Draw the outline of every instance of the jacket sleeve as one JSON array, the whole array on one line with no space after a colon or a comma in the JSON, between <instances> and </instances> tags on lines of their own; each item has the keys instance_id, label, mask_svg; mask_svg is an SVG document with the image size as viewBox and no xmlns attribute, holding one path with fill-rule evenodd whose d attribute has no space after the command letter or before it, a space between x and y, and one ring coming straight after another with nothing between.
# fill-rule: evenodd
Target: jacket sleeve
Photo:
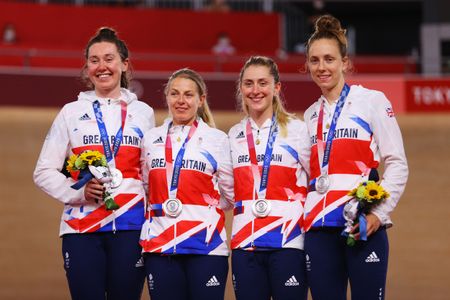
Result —
<instances>
[{"instance_id":1,"label":"jacket sleeve","mask_svg":"<svg viewBox=\"0 0 450 300\"><path fill-rule=\"evenodd\" d=\"M384 162L384 171L380 185L389 192L390 196L386 201L374 208L373 212L381 221L383 225L391 226L392 224L389 216L396 206L405 188L408 176L408 167L403 144L402 135L392 109L392 105L383 93L377 93L371 108L373 117L372 121L373 137L378 147L381 158L381 162Z\"/></svg>"},{"instance_id":2,"label":"jacket sleeve","mask_svg":"<svg viewBox=\"0 0 450 300\"><path fill-rule=\"evenodd\" d=\"M148 140L148 131L155 127L155 118L153 109L150 106L146 105L147 108L145 112L146 116L144 119L146 122L143 127L143 136L141 140L141 154L140 159L141 173L142 181L145 192L146 198L148 194L148 175L149 169L146 162L147 158L148 149L145 141L147 136Z\"/></svg>"},{"instance_id":3,"label":"jacket sleeve","mask_svg":"<svg viewBox=\"0 0 450 300\"><path fill-rule=\"evenodd\" d=\"M298 153L300 164L302 165L303 169L309 177L310 171L310 156L311 148L309 135L306 124L304 122L300 122L299 135L300 133L300 143L298 146Z\"/></svg>"},{"instance_id":4,"label":"jacket sleeve","mask_svg":"<svg viewBox=\"0 0 450 300\"><path fill-rule=\"evenodd\" d=\"M148 195L148 179L149 169L147 164L148 150L146 147L146 134L144 134L144 136L141 141L141 154L140 158L141 172L143 186L145 191L145 195Z\"/></svg>"},{"instance_id":5,"label":"jacket sleeve","mask_svg":"<svg viewBox=\"0 0 450 300\"><path fill-rule=\"evenodd\" d=\"M68 178L61 173L65 160L69 156L70 144L67 124L65 118L63 108L54 121L46 137L36 166L34 171L33 178L36 185L46 193L52 197L66 204L73 204L86 202L84 195L84 187L77 190L70 187L76 182L72 178Z\"/></svg>"},{"instance_id":6,"label":"jacket sleeve","mask_svg":"<svg viewBox=\"0 0 450 300\"><path fill-rule=\"evenodd\" d=\"M234 184L232 163L231 156L230 144L227 135L223 135L218 142L219 147L218 156L219 165L218 168L218 178L219 188L221 193L220 206L222 210L229 210L233 209L234 205Z\"/></svg>"},{"instance_id":7,"label":"jacket sleeve","mask_svg":"<svg viewBox=\"0 0 450 300\"><path fill-rule=\"evenodd\" d=\"M149 120L150 124L148 125L150 126L149 129L150 129L156 126L155 122L155 118L154 111L151 107L150 109L150 113Z\"/></svg>"}]
</instances>

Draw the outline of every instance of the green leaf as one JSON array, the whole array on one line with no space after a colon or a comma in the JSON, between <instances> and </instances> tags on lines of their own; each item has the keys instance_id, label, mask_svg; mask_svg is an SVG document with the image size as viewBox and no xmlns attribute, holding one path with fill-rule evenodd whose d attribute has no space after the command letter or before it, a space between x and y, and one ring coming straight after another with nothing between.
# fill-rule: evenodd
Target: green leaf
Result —
<instances>
[{"instance_id":1,"label":"green leaf","mask_svg":"<svg viewBox=\"0 0 450 300\"><path fill-rule=\"evenodd\" d=\"M79 170L81 170L85 168L86 166L84 161L79 157L75 160L74 166Z\"/></svg>"},{"instance_id":2,"label":"green leaf","mask_svg":"<svg viewBox=\"0 0 450 300\"><path fill-rule=\"evenodd\" d=\"M363 199L365 196L365 188L367 187L363 186L359 186L357 189L356 193L356 197L360 199Z\"/></svg>"},{"instance_id":3,"label":"green leaf","mask_svg":"<svg viewBox=\"0 0 450 300\"><path fill-rule=\"evenodd\" d=\"M110 198L105 199L105 206L107 210L115 210L119 208L119 205L115 202L113 198L109 197Z\"/></svg>"},{"instance_id":4,"label":"green leaf","mask_svg":"<svg viewBox=\"0 0 450 300\"><path fill-rule=\"evenodd\" d=\"M107 164L107 161L105 156L103 155L101 159L101 166L105 166L106 168Z\"/></svg>"},{"instance_id":5,"label":"green leaf","mask_svg":"<svg viewBox=\"0 0 450 300\"><path fill-rule=\"evenodd\" d=\"M356 241L355 240L352 236L349 235L347 238L347 245L351 247L355 245Z\"/></svg>"}]
</instances>

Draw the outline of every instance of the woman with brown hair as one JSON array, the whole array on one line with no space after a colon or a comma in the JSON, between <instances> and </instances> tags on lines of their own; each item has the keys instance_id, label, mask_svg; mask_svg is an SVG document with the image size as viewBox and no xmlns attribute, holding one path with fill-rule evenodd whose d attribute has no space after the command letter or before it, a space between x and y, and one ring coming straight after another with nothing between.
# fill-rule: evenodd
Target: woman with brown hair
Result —
<instances>
[{"instance_id":1,"label":"woman with brown hair","mask_svg":"<svg viewBox=\"0 0 450 300\"><path fill-rule=\"evenodd\" d=\"M45 140L34 174L34 181L43 191L64 204L60 230L62 238L62 254L72 299L86 300L113 299L140 299L145 278L139 243L140 230L145 219L145 193L143 185L140 160L141 154L141 140L144 132L154 127L154 116L152 108L137 99L136 95L129 90L130 66L128 48L112 28L101 28L89 41L85 50L86 63L83 69L83 78L90 89L78 95L78 100L65 105L57 116ZM104 200L106 183L94 178L90 174L77 181L76 173L68 179L61 171L67 156L83 154L86 150L95 151L104 155L104 161L109 173L114 174L114 182L108 182L108 193L116 205L109 207Z\"/></svg>"},{"instance_id":2,"label":"woman with brown hair","mask_svg":"<svg viewBox=\"0 0 450 300\"><path fill-rule=\"evenodd\" d=\"M305 207L305 252L309 259L307 275L313 298L317 300L328 299L346 299L348 280L350 281L352 299L384 299L388 259L388 241L386 229L392 225L390 216L404 190L408 175L408 169L400 130L396 121L392 105L383 93L356 85L349 86L346 82L345 75L350 69L345 31L337 19L329 15L323 15L315 22L315 31L307 42L306 51L307 60L306 65L313 80L321 90L322 96L308 108L304 115L312 145L310 161L311 170L309 187ZM360 206L352 197L350 192L361 184L374 183L379 181L377 169L380 164L384 164L384 171L380 185L391 195L387 200L364 214L357 221L352 215ZM359 241L353 246L347 245L345 235L349 235Z\"/></svg>"}]
</instances>

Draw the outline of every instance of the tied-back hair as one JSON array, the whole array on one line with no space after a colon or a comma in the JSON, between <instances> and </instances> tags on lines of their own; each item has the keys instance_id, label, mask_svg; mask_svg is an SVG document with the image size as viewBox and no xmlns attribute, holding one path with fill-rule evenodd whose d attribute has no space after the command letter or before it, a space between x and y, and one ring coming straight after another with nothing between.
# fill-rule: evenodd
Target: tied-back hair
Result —
<instances>
[{"instance_id":1,"label":"tied-back hair","mask_svg":"<svg viewBox=\"0 0 450 300\"><path fill-rule=\"evenodd\" d=\"M205 83L203 79L200 74L195 71L188 68L184 68L176 71L169 77L168 81L165 86L164 93L167 97L172 81L177 78L182 78L192 80L196 85L198 94L201 96L205 95L205 100L202 106L199 107L197 111L197 116L199 117L206 123L211 127L216 127L214 120L207 101L207 88Z\"/></svg>"},{"instance_id":2,"label":"tied-back hair","mask_svg":"<svg viewBox=\"0 0 450 300\"><path fill-rule=\"evenodd\" d=\"M278 67L274 60L268 57L264 56L251 56L245 63L240 72L239 79L237 83L236 96L239 108L249 117L249 112L248 105L245 104L243 100L243 96L241 92L241 88L242 80L244 73L248 67L253 66L263 66L268 68L270 73L274 79L275 84L280 83L280 77ZM276 120L280 128L280 134L285 137L287 134L287 124L290 119L294 119L295 115L287 112L284 106L284 102L280 90L279 94L274 95L272 102L273 111L276 117Z\"/></svg>"},{"instance_id":3,"label":"tied-back hair","mask_svg":"<svg viewBox=\"0 0 450 300\"><path fill-rule=\"evenodd\" d=\"M129 57L129 52L127 47L124 41L118 38L115 30L109 27L100 27L96 33L88 42L85 48L84 53L85 58L87 63L89 55L89 50L92 45L97 43L104 42L108 42L116 45L119 54L122 62L128 61ZM131 74L131 65L129 62L128 71L122 72L120 86L123 88L128 88L132 77ZM95 87L86 74L87 64L85 62L82 73L82 80L84 81L88 88L92 89Z\"/></svg>"},{"instance_id":4,"label":"tied-back hair","mask_svg":"<svg viewBox=\"0 0 450 300\"><path fill-rule=\"evenodd\" d=\"M314 26L315 30L308 40L306 44L306 55L309 56L309 51L311 46L313 42L322 39L331 39L336 41L338 45L339 51L342 57L343 58L348 57L348 44L346 36L346 29L342 28L340 21L336 18L331 15L327 14L319 17L316 21ZM347 71L351 70L351 65L349 60L349 65Z\"/></svg>"}]
</instances>

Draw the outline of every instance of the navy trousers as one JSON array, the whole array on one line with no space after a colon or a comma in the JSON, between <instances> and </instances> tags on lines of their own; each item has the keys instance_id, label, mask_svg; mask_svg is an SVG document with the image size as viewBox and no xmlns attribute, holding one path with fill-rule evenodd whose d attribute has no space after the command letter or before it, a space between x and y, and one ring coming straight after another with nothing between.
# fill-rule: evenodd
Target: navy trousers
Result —
<instances>
[{"instance_id":1,"label":"navy trousers","mask_svg":"<svg viewBox=\"0 0 450 300\"><path fill-rule=\"evenodd\" d=\"M383 226L376 232L369 236L367 241L359 241L352 247L346 245L346 238L341 235L343 228L338 228L326 227L328 228L315 229L308 231L305 236L305 244L307 275L308 282L310 287L312 296L314 300L346 300L348 280L350 283L352 300L383 300L385 296L386 277L387 273L389 245L386 230Z\"/></svg>"},{"instance_id":2,"label":"navy trousers","mask_svg":"<svg viewBox=\"0 0 450 300\"><path fill-rule=\"evenodd\" d=\"M115 233L109 232L78 234L67 234L62 237L62 253L64 260L64 266L69 286L71 296L73 300L140 300L145 279L145 273L139 240L140 231L118 231Z\"/></svg>"},{"instance_id":3,"label":"navy trousers","mask_svg":"<svg viewBox=\"0 0 450 300\"><path fill-rule=\"evenodd\" d=\"M275 300L307 300L307 289L304 251L297 249L286 249L259 251L232 250L232 262L233 282L236 298L238 300L247 300L251 299L266 300L272 299Z\"/></svg>"},{"instance_id":4,"label":"navy trousers","mask_svg":"<svg viewBox=\"0 0 450 300\"><path fill-rule=\"evenodd\" d=\"M184 254L174 255L163 255L150 253L144 255L148 287L150 296L152 300L167 300L171 299L182 300L223 300L224 297L228 271L228 256L206 255L188 255Z\"/></svg>"}]
</instances>

